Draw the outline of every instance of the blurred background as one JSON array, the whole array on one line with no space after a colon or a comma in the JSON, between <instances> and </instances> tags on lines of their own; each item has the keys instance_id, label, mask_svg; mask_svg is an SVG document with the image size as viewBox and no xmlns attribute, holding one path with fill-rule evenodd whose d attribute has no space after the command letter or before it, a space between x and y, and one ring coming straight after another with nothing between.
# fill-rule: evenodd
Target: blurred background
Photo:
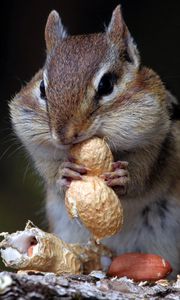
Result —
<instances>
[{"instance_id":1,"label":"blurred background","mask_svg":"<svg viewBox=\"0 0 180 300\"><path fill-rule=\"evenodd\" d=\"M0 32L1 51L0 60L0 74L1 78L0 83L0 206L0 231L14 231L18 229L22 229L26 221L30 219L36 224L45 228L46 224L44 212L43 187L40 179L34 172L27 154L24 151L20 142L18 142L12 132L8 114L8 102L34 74L43 64L45 57L44 29L47 17L51 10L55 9L59 12L66 27L71 34L78 34L94 32L103 30L110 20L112 11L119 2L118 0L93 0L89 1L79 0L33 0L29 1L17 0L1 1L0 10ZM134 0L121 0L122 9L125 20L138 46L144 64L151 67L159 73L167 86L173 94L180 98L180 20L179 16L180 4L180 0L164 1L159 0L154 1Z\"/></svg>"}]
</instances>

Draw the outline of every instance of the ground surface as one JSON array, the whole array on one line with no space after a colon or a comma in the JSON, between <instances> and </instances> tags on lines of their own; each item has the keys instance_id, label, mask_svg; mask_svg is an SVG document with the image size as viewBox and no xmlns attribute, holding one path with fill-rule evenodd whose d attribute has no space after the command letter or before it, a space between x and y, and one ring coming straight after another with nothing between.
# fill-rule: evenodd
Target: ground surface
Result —
<instances>
[{"instance_id":1,"label":"ground surface","mask_svg":"<svg viewBox=\"0 0 180 300\"><path fill-rule=\"evenodd\" d=\"M129 299L172 299L180 299L180 276L175 282L169 282L165 280L150 284L145 282L138 283L134 283L130 280L124 277L119 279L115 278L110 279L106 278L96 278L101 276L97 273L93 276L87 276L83 275L79 276L75 275L67 276L56 276L52 273L48 273L44 274L40 273L35 274L33 273L25 274L23 273L19 274L7 272L0 272L0 299L5 299L12 300L10 299L29 300L50 299L54 300L61 299L67 300L74 299L78 300L85 299L89 299L93 300L98 299L114 300Z\"/></svg>"}]
</instances>

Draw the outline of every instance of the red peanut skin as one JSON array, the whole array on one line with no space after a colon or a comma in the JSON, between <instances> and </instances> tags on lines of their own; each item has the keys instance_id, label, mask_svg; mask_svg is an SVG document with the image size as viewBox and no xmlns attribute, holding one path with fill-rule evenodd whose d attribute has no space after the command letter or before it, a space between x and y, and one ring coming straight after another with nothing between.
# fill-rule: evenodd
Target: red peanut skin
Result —
<instances>
[{"instance_id":1,"label":"red peanut skin","mask_svg":"<svg viewBox=\"0 0 180 300\"><path fill-rule=\"evenodd\" d=\"M28 248L27 253L30 258L33 254L33 249L34 245L32 245Z\"/></svg>"},{"instance_id":2,"label":"red peanut skin","mask_svg":"<svg viewBox=\"0 0 180 300\"><path fill-rule=\"evenodd\" d=\"M121 277L125 276L136 281L157 281L157 280L165 278L168 274L172 272L172 269L170 263L166 261L165 260L164 258L158 255L153 254L133 253L126 253L115 258L112 262L110 266L107 274L110 276L114 276Z\"/></svg>"}]
</instances>

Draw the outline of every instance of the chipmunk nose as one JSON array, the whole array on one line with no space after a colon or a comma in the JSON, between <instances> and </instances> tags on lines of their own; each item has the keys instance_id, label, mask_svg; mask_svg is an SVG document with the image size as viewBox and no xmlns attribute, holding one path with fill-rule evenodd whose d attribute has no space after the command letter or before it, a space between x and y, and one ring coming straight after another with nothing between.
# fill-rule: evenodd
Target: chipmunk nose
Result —
<instances>
[{"instance_id":1,"label":"chipmunk nose","mask_svg":"<svg viewBox=\"0 0 180 300\"><path fill-rule=\"evenodd\" d=\"M70 145L76 141L76 140L79 136L80 135L76 132L71 132L71 134L67 134L67 132L62 131L57 133L55 130L52 130L52 138L56 144Z\"/></svg>"}]
</instances>

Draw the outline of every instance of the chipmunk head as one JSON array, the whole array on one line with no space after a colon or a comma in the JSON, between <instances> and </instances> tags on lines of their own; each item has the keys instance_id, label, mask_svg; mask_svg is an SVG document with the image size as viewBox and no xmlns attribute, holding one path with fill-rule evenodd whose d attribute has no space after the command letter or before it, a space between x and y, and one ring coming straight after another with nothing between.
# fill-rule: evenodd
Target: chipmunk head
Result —
<instances>
[{"instance_id":1,"label":"chipmunk head","mask_svg":"<svg viewBox=\"0 0 180 300\"><path fill-rule=\"evenodd\" d=\"M142 141L146 144L156 132L158 125L160 130L159 137L165 129L164 123L167 116L162 107L166 106L165 101L159 99L165 99L165 92L162 83L154 72L148 69L140 70L140 60L136 46L122 17L120 6L117 6L112 15L111 20L105 32L86 35L68 36L56 11L52 11L48 18L45 30L45 36L47 51L47 58L43 69L34 81L29 84L32 88L30 99L25 87L18 100L30 110L35 112L36 116L32 115L31 120L39 118L36 128L46 121L46 127L48 134L48 139L57 146L72 145L95 135L106 138L112 146L126 150L137 145Z\"/></svg>"}]
</instances>

